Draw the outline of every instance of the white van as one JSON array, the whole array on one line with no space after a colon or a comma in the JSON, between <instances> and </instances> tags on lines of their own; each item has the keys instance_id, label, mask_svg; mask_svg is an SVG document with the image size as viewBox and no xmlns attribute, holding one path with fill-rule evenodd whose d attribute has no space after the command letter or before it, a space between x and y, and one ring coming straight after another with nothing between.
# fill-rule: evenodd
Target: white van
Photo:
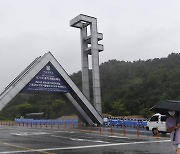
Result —
<instances>
[{"instance_id":1,"label":"white van","mask_svg":"<svg viewBox=\"0 0 180 154\"><path fill-rule=\"evenodd\" d=\"M153 134L153 135L157 135L158 131L160 133L164 133L165 135L166 131L166 121L167 117L166 115L162 115L158 113L156 113L156 115L155 113L147 123L147 130L151 130Z\"/></svg>"}]
</instances>

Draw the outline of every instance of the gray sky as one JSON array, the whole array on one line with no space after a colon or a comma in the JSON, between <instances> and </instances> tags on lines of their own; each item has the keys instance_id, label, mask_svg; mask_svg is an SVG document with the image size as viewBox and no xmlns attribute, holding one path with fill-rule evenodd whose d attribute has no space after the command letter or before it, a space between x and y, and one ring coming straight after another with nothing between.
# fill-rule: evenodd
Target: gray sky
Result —
<instances>
[{"instance_id":1,"label":"gray sky","mask_svg":"<svg viewBox=\"0 0 180 154\"><path fill-rule=\"evenodd\" d=\"M100 63L113 59L129 61L142 60L165 57L172 52L176 53L180 51L180 45L179 41L180 33L180 0L0 0L0 64L1 68L0 83L0 92L27 66L37 57L40 56L49 51L53 54L60 63L69 74L81 70L80 33L79 29L73 28L69 26L70 20L80 14L84 14L96 17L98 21L98 32L103 33L104 38L101 42L104 46L104 51L100 53Z\"/></svg>"}]
</instances>

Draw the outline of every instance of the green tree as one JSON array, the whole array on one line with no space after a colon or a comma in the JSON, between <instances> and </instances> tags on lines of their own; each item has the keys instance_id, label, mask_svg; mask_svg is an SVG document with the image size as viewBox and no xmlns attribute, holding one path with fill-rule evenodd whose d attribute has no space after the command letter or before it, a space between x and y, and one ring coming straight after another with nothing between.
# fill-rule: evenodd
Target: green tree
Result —
<instances>
[{"instance_id":1,"label":"green tree","mask_svg":"<svg viewBox=\"0 0 180 154\"><path fill-rule=\"evenodd\" d=\"M62 114L66 106L66 104L64 100L56 99L58 100L54 100L52 103L52 109L54 113L54 117L57 118Z\"/></svg>"},{"instance_id":2,"label":"green tree","mask_svg":"<svg viewBox=\"0 0 180 154\"><path fill-rule=\"evenodd\" d=\"M112 105L112 107L113 111L112 114L117 116L128 115L129 114L125 106L121 100L117 100L119 101L115 101Z\"/></svg>"},{"instance_id":3,"label":"green tree","mask_svg":"<svg viewBox=\"0 0 180 154\"><path fill-rule=\"evenodd\" d=\"M22 116L24 116L28 113L31 113L32 111L32 105L28 103L23 103L25 104L20 104L16 106L16 109L18 113Z\"/></svg>"}]
</instances>

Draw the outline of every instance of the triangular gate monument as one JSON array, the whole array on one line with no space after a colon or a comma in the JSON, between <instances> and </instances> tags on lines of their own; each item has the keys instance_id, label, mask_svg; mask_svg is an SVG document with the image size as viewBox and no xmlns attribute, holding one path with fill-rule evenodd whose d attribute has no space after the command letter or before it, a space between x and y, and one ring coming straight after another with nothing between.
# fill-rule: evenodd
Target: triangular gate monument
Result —
<instances>
[{"instance_id":1,"label":"triangular gate monument","mask_svg":"<svg viewBox=\"0 0 180 154\"><path fill-rule=\"evenodd\" d=\"M102 124L103 120L101 116L97 110L93 107L87 98L78 88L74 83L66 72L55 58L51 53L52 52L47 52L49 53L45 53L41 58L41 56L37 58L9 84L5 89L0 95L0 110L1 110L20 92L27 92L34 91L43 92L41 91L50 92L57 92L64 93L64 94L70 101L73 105L77 111L80 118L84 123L89 124Z\"/></svg>"}]
</instances>

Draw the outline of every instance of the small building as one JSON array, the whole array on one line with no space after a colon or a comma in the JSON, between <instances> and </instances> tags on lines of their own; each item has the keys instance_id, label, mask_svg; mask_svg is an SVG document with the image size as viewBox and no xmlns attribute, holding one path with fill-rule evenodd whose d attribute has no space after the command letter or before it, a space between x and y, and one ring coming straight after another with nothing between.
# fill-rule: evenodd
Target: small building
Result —
<instances>
[{"instance_id":1,"label":"small building","mask_svg":"<svg viewBox=\"0 0 180 154\"><path fill-rule=\"evenodd\" d=\"M44 119L44 112L40 112L38 113L29 113L25 115L25 118L28 119Z\"/></svg>"}]
</instances>

